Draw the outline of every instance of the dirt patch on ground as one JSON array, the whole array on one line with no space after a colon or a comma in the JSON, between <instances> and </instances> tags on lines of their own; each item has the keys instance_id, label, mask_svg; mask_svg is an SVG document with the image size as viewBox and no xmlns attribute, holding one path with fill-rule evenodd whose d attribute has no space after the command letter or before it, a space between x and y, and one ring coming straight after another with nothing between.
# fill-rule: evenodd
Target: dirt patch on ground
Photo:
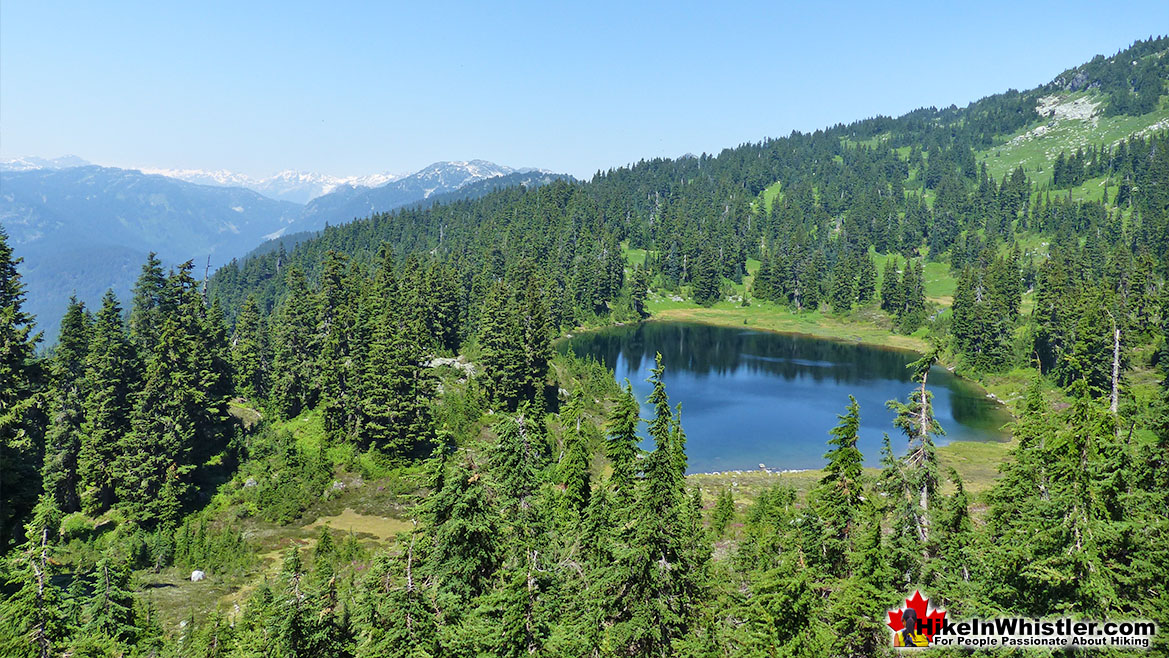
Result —
<instances>
[{"instance_id":1,"label":"dirt patch on ground","mask_svg":"<svg viewBox=\"0 0 1169 658\"><path fill-rule=\"evenodd\" d=\"M361 514L348 507L339 514L332 516L322 516L304 528L310 530L326 526L336 530L347 532L352 531L361 539L364 534L380 541L392 540L399 532L409 532L413 526L410 522L392 517L387 517Z\"/></svg>"}]
</instances>

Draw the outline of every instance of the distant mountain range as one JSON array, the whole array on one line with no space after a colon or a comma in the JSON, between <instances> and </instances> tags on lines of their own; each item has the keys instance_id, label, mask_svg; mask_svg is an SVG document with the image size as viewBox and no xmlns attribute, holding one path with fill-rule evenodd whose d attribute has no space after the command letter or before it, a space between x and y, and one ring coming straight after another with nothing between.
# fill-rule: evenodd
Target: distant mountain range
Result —
<instances>
[{"instance_id":1,"label":"distant mountain range","mask_svg":"<svg viewBox=\"0 0 1169 658\"><path fill-rule=\"evenodd\" d=\"M304 204L315 198L327 194L340 186L375 187L403 178L404 174L380 173L361 176L340 177L322 173L285 170L267 177L258 178L224 169L212 170L168 168L164 169L143 167L135 169L141 173L159 175L192 183L220 187L238 187L248 189L273 199ZM74 155L68 155L56 158L25 157L0 161L0 172L66 168L88 166L94 164Z\"/></svg>"},{"instance_id":2,"label":"distant mountain range","mask_svg":"<svg viewBox=\"0 0 1169 658\"><path fill-rule=\"evenodd\" d=\"M287 228L287 232L319 230L326 222L348 221L408 205L428 198L453 192L471 183L507 176L514 173L545 172L532 169L518 170L482 160L473 160L464 162L441 162L435 163L413 174L374 188L346 185L339 186L330 193L312 200L306 205L300 219Z\"/></svg>"},{"instance_id":3,"label":"distant mountain range","mask_svg":"<svg viewBox=\"0 0 1169 658\"><path fill-rule=\"evenodd\" d=\"M156 174L203 185L247 188L270 198L303 204L343 186L366 188L375 187L403 178L401 174L382 173L363 176L339 177L313 172L286 170L265 178L256 178L226 170L209 171L189 169L144 169L143 173Z\"/></svg>"},{"instance_id":4,"label":"distant mountain range","mask_svg":"<svg viewBox=\"0 0 1169 658\"><path fill-rule=\"evenodd\" d=\"M92 165L73 155L55 159L23 158L0 163L0 222L17 254L26 260L21 267L28 289L28 310L38 316L38 325L52 340L71 293L94 306L107 288L113 288L124 303L148 253L154 250L169 265L194 260L198 277L208 262L213 269L249 252L266 240L294 233L310 235L326 226L431 200L450 200L485 194L496 188L517 185L539 185L564 176L532 169L518 170L481 160L435 163L414 174L397 177L385 174L343 179L288 171L259 181L228 172L168 171L171 175ZM303 204L283 199L310 196L314 190L328 190Z\"/></svg>"}]
</instances>

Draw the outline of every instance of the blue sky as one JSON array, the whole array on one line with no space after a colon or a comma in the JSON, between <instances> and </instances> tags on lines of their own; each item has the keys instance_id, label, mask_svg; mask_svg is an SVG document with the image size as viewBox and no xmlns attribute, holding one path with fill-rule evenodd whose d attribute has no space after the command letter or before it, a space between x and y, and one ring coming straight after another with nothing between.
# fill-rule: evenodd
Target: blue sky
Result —
<instances>
[{"instance_id":1,"label":"blue sky","mask_svg":"<svg viewBox=\"0 0 1169 658\"><path fill-rule=\"evenodd\" d=\"M411 171L437 160L482 158L514 166L537 166L582 176L643 158L698 153L880 114L896 115L924 105L962 105L993 92L1037 85L1098 53L1112 54L1139 38L1169 31L1169 2L1091 4L1074 2L854 3L606 3L281 2L99 3L0 0L0 157L77 155L98 163L119 166L229 169L259 176L290 168L342 175Z\"/></svg>"}]
</instances>

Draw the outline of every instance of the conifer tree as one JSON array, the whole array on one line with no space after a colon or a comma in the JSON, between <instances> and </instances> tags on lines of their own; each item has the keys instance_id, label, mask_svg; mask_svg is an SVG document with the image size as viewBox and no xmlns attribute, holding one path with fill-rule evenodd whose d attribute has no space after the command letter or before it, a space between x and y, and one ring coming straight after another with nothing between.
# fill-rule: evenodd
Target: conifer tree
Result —
<instances>
[{"instance_id":1,"label":"conifer tree","mask_svg":"<svg viewBox=\"0 0 1169 658\"><path fill-rule=\"evenodd\" d=\"M647 314L645 305L650 284L647 267L643 266L634 267L630 283L630 298L632 307L636 315L640 318L644 318Z\"/></svg>"},{"instance_id":2,"label":"conifer tree","mask_svg":"<svg viewBox=\"0 0 1169 658\"><path fill-rule=\"evenodd\" d=\"M138 384L138 366L134 347L127 335L120 306L112 291L107 291L93 324L92 337L86 361L84 415L81 432L78 468L80 484L79 493L81 507L88 514L94 515L108 508L115 500L115 487L120 475L116 464L120 446L130 428L133 394Z\"/></svg>"},{"instance_id":3,"label":"conifer tree","mask_svg":"<svg viewBox=\"0 0 1169 658\"><path fill-rule=\"evenodd\" d=\"M853 259L850 255L842 255L832 268L830 302L833 310L837 312L845 312L851 309L851 305L857 296L856 289L856 278L855 265Z\"/></svg>"},{"instance_id":4,"label":"conifer tree","mask_svg":"<svg viewBox=\"0 0 1169 658\"><path fill-rule=\"evenodd\" d=\"M584 416L584 404L583 393L578 389L573 393L565 411L561 414L564 425L563 440L563 450L559 465L560 480L564 487L565 494L564 501L568 507L578 513L583 513L589 502L591 488L589 468L591 461L587 446L588 421Z\"/></svg>"},{"instance_id":5,"label":"conifer tree","mask_svg":"<svg viewBox=\"0 0 1169 658\"><path fill-rule=\"evenodd\" d=\"M843 575L840 570L846 566L845 559L853 547L858 517L861 511L863 490L862 478L863 470L863 458L857 446L860 424L859 407L854 397L849 396L849 403L846 414L838 416L839 424L830 431L829 445L833 446L825 456L828 461L825 467L825 473L811 496L815 510L824 528L825 563L834 575Z\"/></svg>"},{"instance_id":6,"label":"conifer tree","mask_svg":"<svg viewBox=\"0 0 1169 658\"><path fill-rule=\"evenodd\" d=\"M431 526L433 541L427 556L426 571L435 583L438 609L449 609L453 615L464 608L469 601L486 590L498 564L497 534L494 510L488 498L480 474L467 459L456 463L444 480L442 488L433 494L427 512Z\"/></svg>"},{"instance_id":7,"label":"conifer tree","mask_svg":"<svg viewBox=\"0 0 1169 658\"><path fill-rule=\"evenodd\" d=\"M886 628L882 621L885 610L882 599L889 580L882 550L881 514L870 505L863 505L858 516L858 529L855 547L847 556L847 569L850 575L834 588L830 596L828 612L832 640L831 645L833 655L862 657L876 655L887 640Z\"/></svg>"},{"instance_id":8,"label":"conifer tree","mask_svg":"<svg viewBox=\"0 0 1169 658\"><path fill-rule=\"evenodd\" d=\"M933 436L945 434L933 414L932 401L933 394L926 385L930 368L938 361L939 349L935 346L925 355L908 366L913 372L912 379L920 385L911 392L907 404L891 399L886 405L897 414L894 424L905 434L909 442L909 450L904 460L913 489L917 494L916 522L918 534L923 545L929 541L930 510L930 500L936 491L938 483L937 462Z\"/></svg>"},{"instance_id":9,"label":"conifer tree","mask_svg":"<svg viewBox=\"0 0 1169 658\"><path fill-rule=\"evenodd\" d=\"M48 541L49 529L41 528L39 533L31 532L26 543L9 553L5 558L8 563L2 571L6 580L5 585L10 594L0 604L0 653L15 658L46 658L63 653L63 645L70 631L65 613L64 594L53 580L57 572L56 562L51 556L52 550Z\"/></svg>"},{"instance_id":10,"label":"conifer tree","mask_svg":"<svg viewBox=\"0 0 1169 658\"><path fill-rule=\"evenodd\" d=\"M547 374L553 351L551 342L553 329L551 325L547 300L540 277L534 275L529 278L522 306L523 311L520 320L522 330L525 360L525 369L521 391L521 398L535 402L543 409L543 398Z\"/></svg>"},{"instance_id":11,"label":"conifer tree","mask_svg":"<svg viewBox=\"0 0 1169 658\"><path fill-rule=\"evenodd\" d=\"M506 285L498 281L492 288L484 304L479 339L482 350L483 377L488 395L496 405L514 408L519 401L528 372L527 367L529 360L525 350L523 335L524 329L516 312L515 303Z\"/></svg>"},{"instance_id":12,"label":"conifer tree","mask_svg":"<svg viewBox=\"0 0 1169 658\"><path fill-rule=\"evenodd\" d=\"M146 357L153 353L157 347L157 342L163 320L173 309L173 301L167 298L167 280L162 265L155 252L150 252L134 288L129 325L131 338L138 350Z\"/></svg>"},{"instance_id":13,"label":"conifer tree","mask_svg":"<svg viewBox=\"0 0 1169 658\"><path fill-rule=\"evenodd\" d=\"M354 295L356 284L347 271L348 258L331 250L325 257L317 305L320 310L314 342L319 348L316 369L319 379L316 385L320 393L321 409L326 432L332 441L341 441L351 438L356 422L356 397L358 389L354 346L356 326L356 312Z\"/></svg>"},{"instance_id":14,"label":"conifer tree","mask_svg":"<svg viewBox=\"0 0 1169 658\"><path fill-rule=\"evenodd\" d=\"M34 318L23 311L24 285L16 268L23 260L14 257L5 232L0 227L0 549L4 549L19 533L19 519L33 507L39 493L38 467L41 457L37 443L37 427L32 421L40 401L39 393L40 368L34 361L34 348L42 335L33 333Z\"/></svg>"},{"instance_id":15,"label":"conifer tree","mask_svg":"<svg viewBox=\"0 0 1169 658\"><path fill-rule=\"evenodd\" d=\"M904 333L912 333L925 321L925 294L923 274L923 267L920 261L912 261L907 264L902 276L900 287L902 305L898 314L899 325Z\"/></svg>"},{"instance_id":16,"label":"conifer tree","mask_svg":"<svg viewBox=\"0 0 1169 658\"><path fill-rule=\"evenodd\" d=\"M164 320L158 336L158 348L146 367L143 390L137 397L131 419L131 431L123 438L115 466L121 476L117 486L118 497L131 517L149 524L174 522L192 491L195 466L216 452L225 440L226 399L230 378L227 371L226 348L221 317L215 313L207 314L191 274L189 261L169 277L167 295L176 303L176 311Z\"/></svg>"},{"instance_id":17,"label":"conifer tree","mask_svg":"<svg viewBox=\"0 0 1169 658\"><path fill-rule=\"evenodd\" d=\"M721 536L725 531L730 522L733 520L735 513L735 506L734 495L730 489L723 489L719 495L712 515L711 524L711 528L716 536Z\"/></svg>"},{"instance_id":18,"label":"conifer tree","mask_svg":"<svg viewBox=\"0 0 1169 658\"><path fill-rule=\"evenodd\" d=\"M425 363L427 347L421 336L425 331L422 318L410 313L408 309L417 304L411 293L408 299L403 299L391 274L385 263L365 303L366 325L363 336L366 344L359 349L358 370L360 376L359 397L363 440L390 455L404 457L433 437L433 428L428 401L433 389L432 377Z\"/></svg>"},{"instance_id":19,"label":"conifer tree","mask_svg":"<svg viewBox=\"0 0 1169 658\"><path fill-rule=\"evenodd\" d=\"M235 392L241 397L248 400L263 399L267 395L268 362L267 330L259 313L258 304L254 295L249 295L236 320L235 329L231 342L231 359L235 380Z\"/></svg>"},{"instance_id":20,"label":"conifer tree","mask_svg":"<svg viewBox=\"0 0 1169 658\"><path fill-rule=\"evenodd\" d=\"M456 270L445 263L433 261L427 271L426 284L427 288L425 297L428 305L427 321L429 330L439 347L453 353L458 351L460 343L460 330L462 322L461 305Z\"/></svg>"},{"instance_id":21,"label":"conifer tree","mask_svg":"<svg viewBox=\"0 0 1169 658\"><path fill-rule=\"evenodd\" d=\"M866 253L860 257L857 270L857 302L862 305L866 304L874 299L876 294L877 272L875 264L870 256Z\"/></svg>"},{"instance_id":22,"label":"conifer tree","mask_svg":"<svg viewBox=\"0 0 1169 658\"><path fill-rule=\"evenodd\" d=\"M704 306L711 306L721 298L721 277L711 255L706 250L702 250L699 254L691 279L693 290L694 302Z\"/></svg>"},{"instance_id":23,"label":"conifer tree","mask_svg":"<svg viewBox=\"0 0 1169 658\"><path fill-rule=\"evenodd\" d=\"M638 470L639 440L637 433L637 427L640 420L638 402L630 384L627 380L625 389L618 398L608 421L608 435L606 441L606 454L612 467L610 482L617 495L618 501L631 501L634 488L635 478Z\"/></svg>"},{"instance_id":24,"label":"conifer tree","mask_svg":"<svg viewBox=\"0 0 1169 658\"><path fill-rule=\"evenodd\" d=\"M86 606L86 625L80 630L83 634L99 642L132 643L137 633L133 595L129 590L130 570L127 564L106 553L98 560L90 577L92 591Z\"/></svg>"},{"instance_id":25,"label":"conifer tree","mask_svg":"<svg viewBox=\"0 0 1169 658\"><path fill-rule=\"evenodd\" d=\"M366 588L372 595L369 604L368 635L358 646L357 655L372 658L383 656L398 658L429 658L441 654L433 608L427 598L427 587L419 568L416 546L417 532L412 532L406 550L396 559L384 554L377 557L370 571Z\"/></svg>"},{"instance_id":26,"label":"conifer tree","mask_svg":"<svg viewBox=\"0 0 1169 658\"><path fill-rule=\"evenodd\" d=\"M897 258L894 254L885 261L881 282L881 309L895 315L903 305L903 298L901 292L899 275L897 269Z\"/></svg>"},{"instance_id":27,"label":"conifer tree","mask_svg":"<svg viewBox=\"0 0 1169 658\"><path fill-rule=\"evenodd\" d=\"M313 383L316 379L316 309L304 275L299 269L293 267L288 270L285 280L287 294L275 313L275 319L272 324L273 338L273 350L271 403L280 418L293 418L316 403L317 391Z\"/></svg>"},{"instance_id":28,"label":"conifer tree","mask_svg":"<svg viewBox=\"0 0 1169 658\"><path fill-rule=\"evenodd\" d=\"M538 486L538 471L546 460L540 449L541 438L534 436L535 428L523 413L513 417L505 417L496 424L498 442L491 456L491 467L502 513L515 519L520 509L529 507Z\"/></svg>"},{"instance_id":29,"label":"conifer tree","mask_svg":"<svg viewBox=\"0 0 1169 658\"><path fill-rule=\"evenodd\" d=\"M72 298L62 321L57 346L49 366L51 383L50 426L46 436L44 465L41 473L43 490L53 497L59 509L67 513L79 510L78 487L79 482L78 469L81 428L83 415L85 363L88 356L91 320L82 303Z\"/></svg>"},{"instance_id":30,"label":"conifer tree","mask_svg":"<svg viewBox=\"0 0 1169 658\"><path fill-rule=\"evenodd\" d=\"M697 604L703 597L705 570L709 549L703 545L697 511L686 497L684 478L684 436L671 413L663 379L664 370L659 353L650 381L655 385L649 401L656 408L656 416L649 424L650 437L655 440L655 450L646 457L645 481L638 493L635 522L625 532L621 542L614 550L614 560L605 577L609 591L628 593L609 604L609 641L635 655L668 655L675 641L685 636L694 620Z\"/></svg>"}]
</instances>

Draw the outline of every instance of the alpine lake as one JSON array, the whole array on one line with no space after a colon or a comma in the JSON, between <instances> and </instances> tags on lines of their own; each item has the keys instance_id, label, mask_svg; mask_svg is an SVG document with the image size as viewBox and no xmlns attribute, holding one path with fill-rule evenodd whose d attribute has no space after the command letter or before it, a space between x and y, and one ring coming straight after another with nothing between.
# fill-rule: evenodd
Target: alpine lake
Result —
<instances>
[{"instance_id":1,"label":"alpine lake","mask_svg":"<svg viewBox=\"0 0 1169 658\"><path fill-rule=\"evenodd\" d=\"M879 465L883 433L888 433L897 455L906 452L906 438L893 424L895 414L885 406L890 399L905 401L914 385L906 366L920 356L912 352L801 336L689 323L647 322L588 332L561 342L558 348L597 359L611 370L622 387L628 378L641 406L642 418L652 417L653 409L645 403L652 388L648 382L657 352L662 355L666 388L672 406L681 403L681 422L687 438L688 472L697 473L758 470L761 466L774 471L822 468L830 430L846 410L850 393L859 403L861 422L859 444L866 467ZM935 439L939 446L951 441L1003 441L1008 438L1003 428L1012 416L979 387L935 365L926 383L933 396L934 413L946 434ZM653 449L641 423L642 448Z\"/></svg>"}]
</instances>

